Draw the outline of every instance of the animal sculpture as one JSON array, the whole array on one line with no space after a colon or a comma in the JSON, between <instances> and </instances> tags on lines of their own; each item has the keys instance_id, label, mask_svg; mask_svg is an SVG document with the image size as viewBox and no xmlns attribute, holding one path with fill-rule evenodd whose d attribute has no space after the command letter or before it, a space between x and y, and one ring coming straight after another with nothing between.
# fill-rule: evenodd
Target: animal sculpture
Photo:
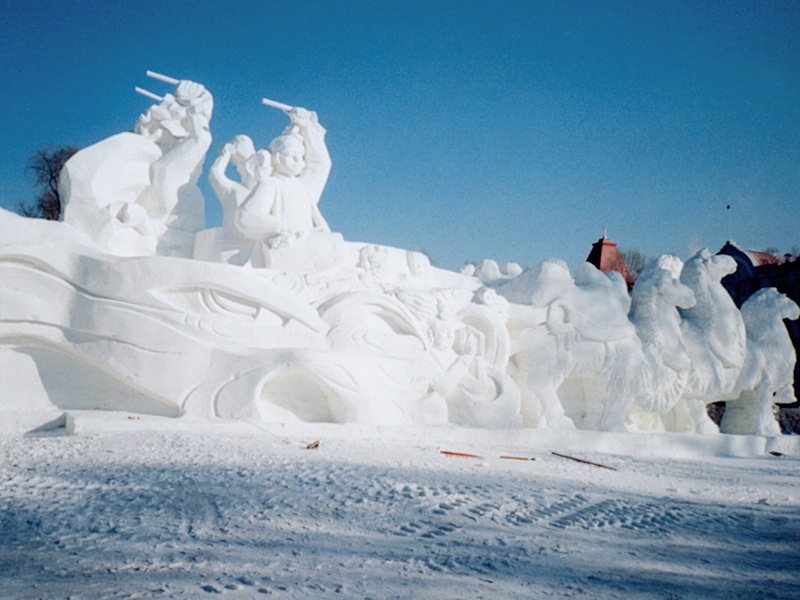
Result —
<instances>
[{"instance_id":1,"label":"animal sculpture","mask_svg":"<svg viewBox=\"0 0 800 600\"><path fill-rule=\"evenodd\" d=\"M774 412L778 403L790 404L795 401L793 388L796 354L783 321L800 319L800 306L773 287L760 290L746 301L740 310L746 327L747 349L745 362L732 393L732 399L726 402L725 411L720 427L723 433L773 436L781 434Z\"/></svg>"}]
</instances>

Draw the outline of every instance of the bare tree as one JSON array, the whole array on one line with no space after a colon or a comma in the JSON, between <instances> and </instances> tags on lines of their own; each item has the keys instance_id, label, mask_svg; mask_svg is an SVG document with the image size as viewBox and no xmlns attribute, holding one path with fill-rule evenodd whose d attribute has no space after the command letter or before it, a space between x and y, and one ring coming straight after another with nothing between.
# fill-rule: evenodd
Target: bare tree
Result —
<instances>
[{"instance_id":1,"label":"bare tree","mask_svg":"<svg viewBox=\"0 0 800 600\"><path fill-rule=\"evenodd\" d=\"M633 279L638 279L641 273L650 261L648 257L635 249L625 249L619 251L627 267L630 274Z\"/></svg>"},{"instance_id":2,"label":"bare tree","mask_svg":"<svg viewBox=\"0 0 800 600\"><path fill-rule=\"evenodd\" d=\"M61 200L58 190L58 181L62 168L69 158L79 151L79 147L65 146L56 149L44 148L39 148L30 159L25 170L32 174L33 186L41 191L32 202L23 202L18 207L19 214L28 217L52 220L58 220L61 210Z\"/></svg>"}]
</instances>

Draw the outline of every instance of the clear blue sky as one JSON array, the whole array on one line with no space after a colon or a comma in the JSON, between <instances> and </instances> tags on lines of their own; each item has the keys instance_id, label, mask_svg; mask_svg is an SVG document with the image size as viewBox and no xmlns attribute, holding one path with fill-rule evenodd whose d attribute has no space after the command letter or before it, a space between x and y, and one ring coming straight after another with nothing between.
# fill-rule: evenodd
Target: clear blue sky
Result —
<instances>
[{"instance_id":1,"label":"clear blue sky","mask_svg":"<svg viewBox=\"0 0 800 600\"><path fill-rule=\"evenodd\" d=\"M731 204L732 238L747 248L789 250L800 243L800 5L795 1L634 1L334 2L73 1L1 0L0 5L0 98L3 108L0 170L0 205L10 207L32 194L24 167L33 150L43 145L88 145L131 127L150 102L132 91L136 84L162 94L171 87L144 77L147 69L204 83L216 98L207 168L220 146L236 134L247 133L263 148L288 122L282 112L259 105L262 96L316 110L327 132L334 167L320 206L330 225L349 239L428 251L440 267L456 268L465 260L489 258L530 266L554 256L574 265L585 259L604 227L617 244L653 255L671 252L684 258L704 244L716 252L726 239L726 205ZM203 174L209 227L221 223L219 206Z\"/></svg>"}]
</instances>

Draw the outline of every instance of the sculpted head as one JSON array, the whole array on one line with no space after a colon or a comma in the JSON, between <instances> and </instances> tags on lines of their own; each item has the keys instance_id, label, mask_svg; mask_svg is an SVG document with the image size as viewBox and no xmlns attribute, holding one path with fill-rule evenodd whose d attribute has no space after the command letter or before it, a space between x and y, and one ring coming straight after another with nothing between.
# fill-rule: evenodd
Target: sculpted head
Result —
<instances>
[{"instance_id":1,"label":"sculpted head","mask_svg":"<svg viewBox=\"0 0 800 600\"><path fill-rule=\"evenodd\" d=\"M255 154L255 150L254 145L250 137L246 135L237 135L228 143L231 147L232 151L230 161L237 169Z\"/></svg>"},{"instance_id":2,"label":"sculpted head","mask_svg":"<svg viewBox=\"0 0 800 600\"><path fill-rule=\"evenodd\" d=\"M761 289L751 296L741 307L741 314L746 326L749 338L760 331L768 331L770 322L774 319L784 319L795 320L800 318L800 308L794 301L773 287Z\"/></svg>"},{"instance_id":3,"label":"sculpted head","mask_svg":"<svg viewBox=\"0 0 800 600\"><path fill-rule=\"evenodd\" d=\"M429 326L428 333L428 339L432 342L433 346L439 350L449 350L453 345L455 334L453 327L449 322L441 320L436 320Z\"/></svg>"},{"instance_id":4,"label":"sculpted head","mask_svg":"<svg viewBox=\"0 0 800 600\"><path fill-rule=\"evenodd\" d=\"M693 291L688 287L675 278L668 272L662 270L663 275L659 287L659 291L663 300L667 303L683 309L688 309L694 307L697 302Z\"/></svg>"},{"instance_id":5,"label":"sculpted head","mask_svg":"<svg viewBox=\"0 0 800 600\"><path fill-rule=\"evenodd\" d=\"M430 259L424 254L420 252L408 251L406 255L407 263L410 273L415 276L422 276L427 273L431 266Z\"/></svg>"},{"instance_id":6,"label":"sculpted head","mask_svg":"<svg viewBox=\"0 0 800 600\"><path fill-rule=\"evenodd\" d=\"M683 264L678 258L671 255L662 255L657 260L650 263L641 274L637 280L632 292L634 303L637 307L655 300L660 300L667 304L685 309L691 308L697 303L693 291L687 286L681 283L679 279Z\"/></svg>"},{"instance_id":7,"label":"sculpted head","mask_svg":"<svg viewBox=\"0 0 800 600\"><path fill-rule=\"evenodd\" d=\"M737 270L737 265L735 260L732 256L718 254L711 257L709 263L709 274L714 280L719 281L726 276L733 273Z\"/></svg>"},{"instance_id":8,"label":"sculpted head","mask_svg":"<svg viewBox=\"0 0 800 600\"><path fill-rule=\"evenodd\" d=\"M227 150L230 154L230 164L234 166L239 174L242 184L248 187L256 182L257 168L255 157L255 149L252 140L246 135L237 135L224 146L221 153Z\"/></svg>"},{"instance_id":9,"label":"sculpted head","mask_svg":"<svg viewBox=\"0 0 800 600\"><path fill-rule=\"evenodd\" d=\"M670 254L666 254L658 257L655 262L658 268L668 271L674 279L679 280L683 269L684 263L680 258Z\"/></svg>"},{"instance_id":10,"label":"sculpted head","mask_svg":"<svg viewBox=\"0 0 800 600\"><path fill-rule=\"evenodd\" d=\"M714 280L709 268L712 263L712 256L707 248L703 248L686 262L681 272L680 281L692 289L698 302L705 304L710 301L708 289L709 283Z\"/></svg>"},{"instance_id":11,"label":"sculpted head","mask_svg":"<svg viewBox=\"0 0 800 600\"><path fill-rule=\"evenodd\" d=\"M299 134L296 127L292 127L271 142L269 146L273 171L286 177L294 177L302 173L305 167L305 148L302 137Z\"/></svg>"},{"instance_id":12,"label":"sculpted head","mask_svg":"<svg viewBox=\"0 0 800 600\"><path fill-rule=\"evenodd\" d=\"M547 283L554 282L572 282L573 279L567 263L559 259L546 259L532 268L532 273L537 279Z\"/></svg>"}]
</instances>

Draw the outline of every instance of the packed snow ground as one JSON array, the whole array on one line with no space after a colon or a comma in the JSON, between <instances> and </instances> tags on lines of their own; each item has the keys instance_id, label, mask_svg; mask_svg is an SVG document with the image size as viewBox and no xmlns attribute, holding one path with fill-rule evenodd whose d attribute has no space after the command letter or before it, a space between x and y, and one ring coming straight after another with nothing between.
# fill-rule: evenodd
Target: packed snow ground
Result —
<instances>
[{"instance_id":1,"label":"packed snow ground","mask_svg":"<svg viewBox=\"0 0 800 600\"><path fill-rule=\"evenodd\" d=\"M541 447L526 450L474 437L473 442L370 439L363 435L325 435L335 430L320 428L278 435L249 424L173 429L150 426L144 417L76 427L74 436L60 431L0 438L0 598L278 598L618 598L623 599L800 598L800 458L780 456L677 459L569 451L572 455L617 469L613 470L560 458ZM478 459L444 455L442 450L480 455ZM505 459L502 455L536 458L532 461ZM549 450L564 451L552 437Z\"/></svg>"}]
</instances>

